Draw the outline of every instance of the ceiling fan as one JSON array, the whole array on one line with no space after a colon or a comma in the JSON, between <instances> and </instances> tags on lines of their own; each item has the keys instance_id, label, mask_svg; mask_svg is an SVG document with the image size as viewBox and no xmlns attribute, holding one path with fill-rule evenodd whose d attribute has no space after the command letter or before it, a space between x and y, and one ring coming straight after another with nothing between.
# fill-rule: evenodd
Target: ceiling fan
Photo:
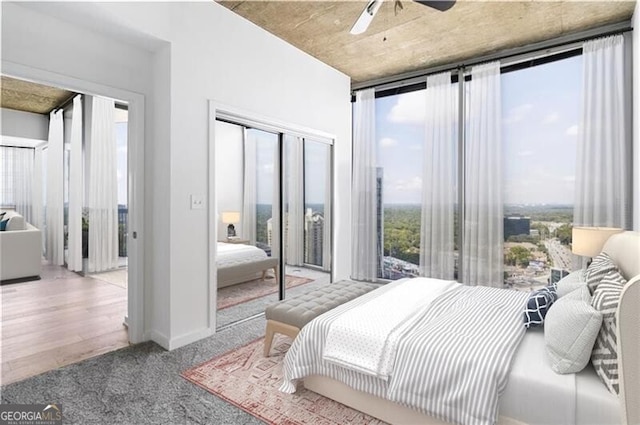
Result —
<instances>
[{"instance_id":1,"label":"ceiling fan","mask_svg":"<svg viewBox=\"0 0 640 425\"><path fill-rule=\"evenodd\" d=\"M356 35L365 32L368 27L381 6L384 0L370 0L365 8L354 24L349 33ZM441 11L445 11L451 8L455 4L456 0L412 0L418 3ZM395 0L395 5L394 7L396 11L403 8L400 0Z\"/></svg>"}]
</instances>

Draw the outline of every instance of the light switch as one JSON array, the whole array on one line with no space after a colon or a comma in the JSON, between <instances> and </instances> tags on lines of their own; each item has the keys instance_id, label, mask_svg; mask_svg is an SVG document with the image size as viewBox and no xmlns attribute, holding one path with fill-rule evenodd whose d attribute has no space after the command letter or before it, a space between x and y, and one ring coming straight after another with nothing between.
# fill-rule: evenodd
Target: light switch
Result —
<instances>
[{"instance_id":1,"label":"light switch","mask_svg":"<svg viewBox=\"0 0 640 425\"><path fill-rule=\"evenodd\" d=\"M201 196L195 195L191 195L191 209L193 210L200 209L204 209L204 198Z\"/></svg>"}]
</instances>

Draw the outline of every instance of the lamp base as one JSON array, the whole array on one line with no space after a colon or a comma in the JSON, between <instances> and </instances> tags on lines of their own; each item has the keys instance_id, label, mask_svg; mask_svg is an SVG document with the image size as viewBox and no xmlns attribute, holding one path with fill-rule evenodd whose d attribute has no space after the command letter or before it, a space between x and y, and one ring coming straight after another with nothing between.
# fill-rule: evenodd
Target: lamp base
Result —
<instances>
[{"instance_id":1,"label":"lamp base","mask_svg":"<svg viewBox=\"0 0 640 425\"><path fill-rule=\"evenodd\" d=\"M236 235L235 227L233 224L229 224L227 230L227 236L228 238L235 237Z\"/></svg>"}]
</instances>

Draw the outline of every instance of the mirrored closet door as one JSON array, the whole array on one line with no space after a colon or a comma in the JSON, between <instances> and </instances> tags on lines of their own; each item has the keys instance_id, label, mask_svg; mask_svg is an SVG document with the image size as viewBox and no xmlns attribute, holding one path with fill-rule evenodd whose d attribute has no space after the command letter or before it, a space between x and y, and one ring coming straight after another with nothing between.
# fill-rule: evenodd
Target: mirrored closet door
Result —
<instances>
[{"instance_id":1,"label":"mirrored closet door","mask_svg":"<svg viewBox=\"0 0 640 425\"><path fill-rule=\"evenodd\" d=\"M220 328L263 313L267 306L281 299L314 289L331 281L332 145L328 142L300 137L225 121L217 120L215 130L216 222L217 310L217 327Z\"/></svg>"}]
</instances>

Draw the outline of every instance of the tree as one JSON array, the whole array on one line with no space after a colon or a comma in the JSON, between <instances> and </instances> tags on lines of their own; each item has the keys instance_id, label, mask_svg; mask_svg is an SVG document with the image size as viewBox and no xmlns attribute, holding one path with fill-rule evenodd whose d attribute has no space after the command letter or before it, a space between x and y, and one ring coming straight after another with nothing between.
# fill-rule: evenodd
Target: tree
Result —
<instances>
[{"instance_id":1,"label":"tree","mask_svg":"<svg viewBox=\"0 0 640 425\"><path fill-rule=\"evenodd\" d=\"M525 247L521 246L515 246L510 248L506 256L505 262L510 265L518 265L522 267L525 267L529 265L529 261L531 260L533 256L530 250Z\"/></svg>"},{"instance_id":2,"label":"tree","mask_svg":"<svg viewBox=\"0 0 640 425\"><path fill-rule=\"evenodd\" d=\"M555 233L555 237L559 239L560 243L564 245L569 245L572 241L572 225L570 224L563 224L556 229Z\"/></svg>"}]
</instances>

